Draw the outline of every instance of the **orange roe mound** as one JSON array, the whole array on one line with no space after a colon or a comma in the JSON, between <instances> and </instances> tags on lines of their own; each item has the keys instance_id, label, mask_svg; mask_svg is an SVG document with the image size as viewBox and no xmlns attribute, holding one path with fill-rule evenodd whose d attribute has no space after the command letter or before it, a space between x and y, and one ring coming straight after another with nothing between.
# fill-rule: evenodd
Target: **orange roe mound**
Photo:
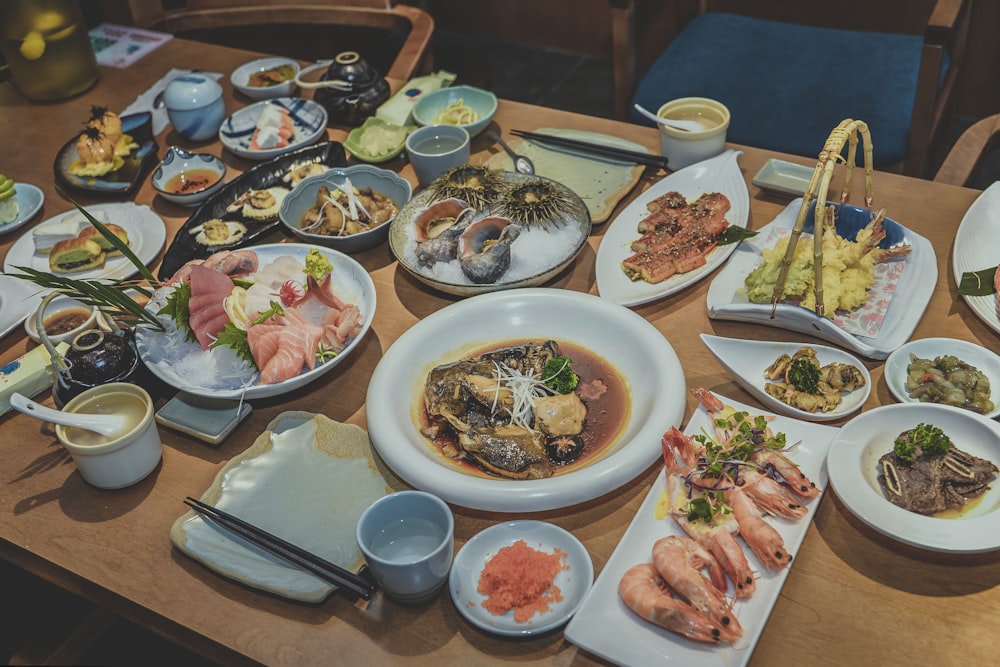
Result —
<instances>
[{"instance_id":1,"label":"orange roe mound","mask_svg":"<svg viewBox=\"0 0 1000 667\"><path fill-rule=\"evenodd\" d=\"M478 592L489 597L481 605L492 614L498 616L513 608L515 622L527 622L536 612L543 614L550 609L549 604L563 600L561 589L553 584L555 576L560 571L569 568L564 562L565 553L558 549L552 554L536 550L528 546L524 540L518 540L511 545L503 548L487 563L481 574L478 586Z\"/></svg>"}]
</instances>

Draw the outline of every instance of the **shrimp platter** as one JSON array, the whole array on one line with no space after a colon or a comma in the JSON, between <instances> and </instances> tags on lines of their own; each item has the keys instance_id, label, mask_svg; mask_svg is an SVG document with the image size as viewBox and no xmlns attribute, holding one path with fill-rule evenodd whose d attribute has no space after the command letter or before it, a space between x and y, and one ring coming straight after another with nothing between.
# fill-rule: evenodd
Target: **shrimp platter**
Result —
<instances>
[{"instance_id":1,"label":"shrimp platter","mask_svg":"<svg viewBox=\"0 0 1000 667\"><path fill-rule=\"evenodd\" d=\"M662 436L665 466L584 604L566 629L566 638L585 649L619 664L642 665L648 664L737 665L748 662L808 528L827 478L822 464L836 431L831 427L774 415L717 396L701 388L691 390L701 404L683 432L672 428Z\"/></svg>"}]
</instances>

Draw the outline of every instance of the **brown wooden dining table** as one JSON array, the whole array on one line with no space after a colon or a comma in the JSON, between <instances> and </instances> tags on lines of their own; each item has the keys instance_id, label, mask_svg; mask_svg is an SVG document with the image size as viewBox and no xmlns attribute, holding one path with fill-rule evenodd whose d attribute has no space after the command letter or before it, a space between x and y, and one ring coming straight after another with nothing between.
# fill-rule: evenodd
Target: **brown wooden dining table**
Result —
<instances>
[{"instance_id":1,"label":"brown wooden dining table","mask_svg":"<svg viewBox=\"0 0 1000 667\"><path fill-rule=\"evenodd\" d=\"M171 546L170 525L184 512L183 498L202 495L226 461L243 452L278 414L291 409L320 413L339 421L366 426L365 393L375 367L395 339L421 319L460 300L435 291L410 276L384 245L354 256L374 278L378 302L373 326L350 360L304 388L287 395L255 402L252 414L217 448L167 428L160 429L164 445L162 464L145 481L113 492L87 485L46 424L15 412L0 417L0 558L219 663L432 665L517 663L523 665L603 664L602 660L568 642L560 631L523 639L503 638L479 631L464 620L446 592L425 606L402 606L379 596L364 610L335 595L318 604L305 604L262 593L220 576ZM760 639L750 656L750 665L994 664L997 660L996 623L1000 618L1000 555L954 555L925 551L896 542L862 524L827 488ZM52 180L55 152L79 131L93 103L121 110L173 67L221 71L228 113L251 102L233 91L227 74L258 54L175 38L126 69L102 68L97 86L79 97L45 106L28 102L9 85L0 87L3 145L0 170L17 181L35 184L45 192L45 205L33 224L73 208ZM952 244L959 222L980 192L876 171L874 178L875 205L886 207L891 217L932 241L940 277L913 337L947 336L996 348L998 338L958 297L950 265ZM699 340L699 332L746 339L822 342L780 327L709 319L705 303L710 277L681 291L633 309L661 331L680 357L688 387L703 386L742 402L758 406ZM653 460L643 473L610 494L563 509L516 515L454 508L456 549L484 528L510 518L538 518L568 529L585 544L599 574L663 466ZM501 99L493 124L498 131L559 127L608 133L659 151L656 129ZM750 228L759 230L787 206L788 199L761 191L750 181L767 159L775 157L810 166L816 161L735 145L742 153L738 160L750 192ZM545 286L596 294L595 259L606 223L595 226L588 244L571 266ZM147 177L133 197L165 220L168 241L192 212L157 197ZM171 143L223 156L233 175L253 165L223 150L219 142L191 145L168 128L158 136L160 156ZM865 359L874 384L864 410L894 402L878 361ZM35 346L19 327L0 341L0 362L7 363ZM648 167L635 188L617 206L616 212L668 172ZM481 134L472 141L472 162L482 162L500 149ZM384 165L416 183L412 169L401 157ZM5 256L11 244L30 227L0 238L0 256ZM332 126L328 138L343 141L349 128ZM18 600L6 599L7 613L17 613ZM688 398L684 423L696 407ZM293 240L276 231L270 241ZM80 196L83 205L101 200Z\"/></svg>"}]
</instances>

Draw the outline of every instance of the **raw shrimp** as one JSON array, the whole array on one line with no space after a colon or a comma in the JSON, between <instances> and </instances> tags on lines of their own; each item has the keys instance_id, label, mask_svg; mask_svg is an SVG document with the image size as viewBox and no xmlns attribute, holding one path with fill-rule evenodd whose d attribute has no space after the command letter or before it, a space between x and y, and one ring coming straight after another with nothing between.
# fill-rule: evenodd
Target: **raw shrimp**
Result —
<instances>
[{"instance_id":1,"label":"raw shrimp","mask_svg":"<svg viewBox=\"0 0 1000 667\"><path fill-rule=\"evenodd\" d=\"M731 507L740 529L740 536L766 568L777 571L790 564L792 557L785 548L783 539L774 527L764 521L758 508L750 498L739 488L734 487L726 491L727 504Z\"/></svg>"},{"instance_id":2,"label":"raw shrimp","mask_svg":"<svg viewBox=\"0 0 1000 667\"><path fill-rule=\"evenodd\" d=\"M645 620L695 641L714 644L725 642L732 643L740 638L741 633L731 627L721 626L713 622L709 617L692 606L672 595L669 587L651 563L644 563L633 567L624 574L619 584L619 594L626 605Z\"/></svg>"},{"instance_id":3,"label":"raw shrimp","mask_svg":"<svg viewBox=\"0 0 1000 667\"><path fill-rule=\"evenodd\" d=\"M700 451L697 444L677 429L673 427L664 434L662 443L667 471L667 484L671 513L676 521L689 536L711 552L734 584L736 598L746 598L751 596L755 590L754 574L747 561L745 555L736 539L739 529L736 519L730 514L717 514L709 518L691 518L692 499L705 496L700 492L693 494L688 481L688 475L697 475L696 466Z\"/></svg>"},{"instance_id":4,"label":"raw shrimp","mask_svg":"<svg viewBox=\"0 0 1000 667\"><path fill-rule=\"evenodd\" d=\"M803 518L809 510L786 487L767 475L755 469L751 468L743 471L741 475L742 486L741 491L750 498L759 509L773 516L778 516L793 521Z\"/></svg>"},{"instance_id":5,"label":"raw shrimp","mask_svg":"<svg viewBox=\"0 0 1000 667\"><path fill-rule=\"evenodd\" d=\"M724 574L716 560L708 551L691 539L679 536L670 536L658 540L654 545L652 552L653 564L659 574L667 582L671 589L715 622L742 635L742 629L732 612L731 606L723 596L727 586ZM703 569L708 571L708 578L701 573Z\"/></svg>"}]
</instances>

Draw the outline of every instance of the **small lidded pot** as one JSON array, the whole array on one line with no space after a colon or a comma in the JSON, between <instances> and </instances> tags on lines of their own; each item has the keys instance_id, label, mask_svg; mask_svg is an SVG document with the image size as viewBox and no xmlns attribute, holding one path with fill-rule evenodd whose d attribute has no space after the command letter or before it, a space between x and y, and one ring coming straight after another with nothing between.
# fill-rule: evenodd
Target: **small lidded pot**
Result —
<instances>
[{"instance_id":1,"label":"small lidded pot","mask_svg":"<svg viewBox=\"0 0 1000 667\"><path fill-rule=\"evenodd\" d=\"M53 398L58 406L66 405L75 396L91 388L111 383L129 381L142 377L145 369L140 360L135 347L133 332L129 330L114 332L108 332L98 329L92 329L76 335L65 355L64 362L68 367L67 371L58 373L53 386Z\"/></svg>"},{"instance_id":2,"label":"small lidded pot","mask_svg":"<svg viewBox=\"0 0 1000 667\"><path fill-rule=\"evenodd\" d=\"M302 88L315 88L314 100L319 103L327 110L329 122L359 125L390 97L390 88L388 83L371 64L354 51L347 51L338 54L318 82L303 82L301 77L316 68L315 66L303 69L296 78L296 83Z\"/></svg>"},{"instance_id":3,"label":"small lidded pot","mask_svg":"<svg viewBox=\"0 0 1000 667\"><path fill-rule=\"evenodd\" d=\"M199 73L189 73L177 77L170 82L164 91L163 98L171 124L180 135L188 140L201 142L216 138L219 130L226 116L222 86L212 78Z\"/></svg>"},{"instance_id":4,"label":"small lidded pot","mask_svg":"<svg viewBox=\"0 0 1000 667\"><path fill-rule=\"evenodd\" d=\"M72 426L56 425L55 432L62 445L70 452L82 477L93 486L105 489L117 489L132 485L148 476L157 467L162 455L162 443L154 419L153 402L149 394L137 385L126 383L111 383L87 390L74 398L63 408L64 412L83 414L115 414L125 417L126 426L115 435L107 436L94 431Z\"/></svg>"}]
</instances>

